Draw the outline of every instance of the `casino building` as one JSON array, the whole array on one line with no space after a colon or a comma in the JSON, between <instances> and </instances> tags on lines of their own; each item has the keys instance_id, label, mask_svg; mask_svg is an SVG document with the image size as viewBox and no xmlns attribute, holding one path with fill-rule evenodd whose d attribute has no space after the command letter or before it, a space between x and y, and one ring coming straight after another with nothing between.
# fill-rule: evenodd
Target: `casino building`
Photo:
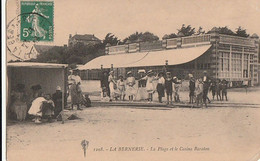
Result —
<instances>
[{"instance_id":1,"label":"casino building","mask_svg":"<svg viewBox=\"0 0 260 161\"><path fill-rule=\"evenodd\" d=\"M214 78L225 79L232 82L232 86L240 86L245 81L250 82L250 85L257 85L259 82L258 69L259 71L259 37L255 34L254 34L248 38L219 34L217 28L213 28L208 34L197 35L193 36L175 38L152 42L139 42L114 46L106 45L106 55L98 57L80 67L82 79L95 80L99 79L103 70L114 70L117 77L121 73L124 77L128 71L132 71L136 77L139 69L152 70L158 73L159 71L166 70L171 72L173 76L176 76L181 79L187 79L188 73L192 73L196 79L197 78L201 77L204 70L207 70L209 75Z\"/></svg>"}]
</instances>

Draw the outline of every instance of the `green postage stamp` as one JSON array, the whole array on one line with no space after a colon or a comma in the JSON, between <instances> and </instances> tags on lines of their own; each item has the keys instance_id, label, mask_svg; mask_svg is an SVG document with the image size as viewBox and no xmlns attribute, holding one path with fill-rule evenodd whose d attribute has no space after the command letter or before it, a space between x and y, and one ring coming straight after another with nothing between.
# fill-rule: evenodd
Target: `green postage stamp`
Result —
<instances>
[{"instance_id":1,"label":"green postage stamp","mask_svg":"<svg viewBox=\"0 0 260 161\"><path fill-rule=\"evenodd\" d=\"M21 1L21 14L20 35L20 40L23 41L49 41L53 41L53 29L54 31L53 24L53 18L54 6L53 1Z\"/></svg>"}]
</instances>

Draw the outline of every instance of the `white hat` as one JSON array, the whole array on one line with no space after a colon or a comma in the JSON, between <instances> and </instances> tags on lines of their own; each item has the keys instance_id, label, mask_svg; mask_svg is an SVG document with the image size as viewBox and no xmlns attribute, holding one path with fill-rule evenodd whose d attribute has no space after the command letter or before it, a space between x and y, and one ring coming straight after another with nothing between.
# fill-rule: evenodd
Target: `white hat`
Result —
<instances>
[{"instance_id":1,"label":"white hat","mask_svg":"<svg viewBox=\"0 0 260 161\"><path fill-rule=\"evenodd\" d=\"M139 71L138 69L138 73L145 73L145 70L144 69L140 69Z\"/></svg>"},{"instance_id":2,"label":"white hat","mask_svg":"<svg viewBox=\"0 0 260 161\"><path fill-rule=\"evenodd\" d=\"M57 85L56 90L61 90L61 88L62 87L58 86Z\"/></svg>"},{"instance_id":3,"label":"white hat","mask_svg":"<svg viewBox=\"0 0 260 161\"><path fill-rule=\"evenodd\" d=\"M193 77L193 75L192 74L188 74L189 77Z\"/></svg>"},{"instance_id":4,"label":"white hat","mask_svg":"<svg viewBox=\"0 0 260 161\"><path fill-rule=\"evenodd\" d=\"M113 69L112 71L109 72L109 74L114 73Z\"/></svg>"},{"instance_id":5,"label":"white hat","mask_svg":"<svg viewBox=\"0 0 260 161\"><path fill-rule=\"evenodd\" d=\"M146 73L149 74L153 72L154 71L150 70Z\"/></svg>"},{"instance_id":6,"label":"white hat","mask_svg":"<svg viewBox=\"0 0 260 161\"><path fill-rule=\"evenodd\" d=\"M177 79L176 75L175 77L174 75L173 79Z\"/></svg>"},{"instance_id":7,"label":"white hat","mask_svg":"<svg viewBox=\"0 0 260 161\"><path fill-rule=\"evenodd\" d=\"M130 70L128 73L127 71L127 75L132 74L132 72Z\"/></svg>"}]
</instances>

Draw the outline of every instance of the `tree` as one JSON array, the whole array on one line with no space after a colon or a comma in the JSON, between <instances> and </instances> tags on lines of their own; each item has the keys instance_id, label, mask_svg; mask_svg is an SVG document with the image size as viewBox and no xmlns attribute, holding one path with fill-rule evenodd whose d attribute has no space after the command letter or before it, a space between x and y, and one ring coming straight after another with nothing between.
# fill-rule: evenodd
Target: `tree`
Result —
<instances>
[{"instance_id":1,"label":"tree","mask_svg":"<svg viewBox=\"0 0 260 161\"><path fill-rule=\"evenodd\" d=\"M83 62L82 57L74 55L73 55L67 59L67 63L70 64L83 64Z\"/></svg>"},{"instance_id":2,"label":"tree","mask_svg":"<svg viewBox=\"0 0 260 161\"><path fill-rule=\"evenodd\" d=\"M158 36L153 34L154 33L147 32L143 33L136 32L132 34L123 40L124 45L127 41L131 43L132 43L140 41L144 41L143 42L147 41L152 42L150 41L155 41L159 40L159 37Z\"/></svg>"},{"instance_id":3,"label":"tree","mask_svg":"<svg viewBox=\"0 0 260 161\"><path fill-rule=\"evenodd\" d=\"M194 34L195 32L195 28L192 28L191 25L185 26L185 25L184 23L180 29L176 29L178 30L178 34L176 34L180 37L185 36L190 36Z\"/></svg>"},{"instance_id":4,"label":"tree","mask_svg":"<svg viewBox=\"0 0 260 161\"><path fill-rule=\"evenodd\" d=\"M177 34L173 33L169 35L169 38L177 38L178 37Z\"/></svg>"},{"instance_id":5,"label":"tree","mask_svg":"<svg viewBox=\"0 0 260 161\"><path fill-rule=\"evenodd\" d=\"M196 35L205 34L205 30L202 30L204 29L200 26L196 33Z\"/></svg>"},{"instance_id":6,"label":"tree","mask_svg":"<svg viewBox=\"0 0 260 161\"><path fill-rule=\"evenodd\" d=\"M218 30L220 34L223 34L235 36L236 34L230 29L226 26L224 27L219 27Z\"/></svg>"},{"instance_id":7,"label":"tree","mask_svg":"<svg viewBox=\"0 0 260 161\"><path fill-rule=\"evenodd\" d=\"M122 42L117 38L119 37L117 37L111 33L108 33L105 37L104 41L103 39L103 44L105 45L109 43L109 44L113 46L116 45L120 44Z\"/></svg>"},{"instance_id":8,"label":"tree","mask_svg":"<svg viewBox=\"0 0 260 161\"><path fill-rule=\"evenodd\" d=\"M249 37L249 33L248 35L245 28L244 30L240 25L236 30L235 32L237 36L243 37L247 37L245 38Z\"/></svg>"}]
</instances>

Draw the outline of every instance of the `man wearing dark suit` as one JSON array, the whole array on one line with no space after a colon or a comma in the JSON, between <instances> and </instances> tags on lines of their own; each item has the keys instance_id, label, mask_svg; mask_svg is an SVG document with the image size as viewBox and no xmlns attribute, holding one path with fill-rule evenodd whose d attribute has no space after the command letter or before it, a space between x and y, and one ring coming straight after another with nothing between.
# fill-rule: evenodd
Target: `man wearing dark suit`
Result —
<instances>
[{"instance_id":1,"label":"man wearing dark suit","mask_svg":"<svg viewBox=\"0 0 260 161\"><path fill-rule=\"evenodd\" d=\"M101 76L100 81L103 95L104 97L104 94L108 96L109 98L110 96L110 92L108 78L108 72L106 71L104 71Z\"/></svg>"},{"instance_id":2,"label":"man wearing dark suit","mask_svg":"<svg viewBox=\"0 0 260 161\"><path fill-rule=\"evenodd\" d=\"M207 98L209 100L210 103L210 101L208 98L208 91L210 86L210 82L211 82L210 78L207 73L207 71L205 71L204 70L202 79L203 83L203 102L205 103L206 109L207 107Z\"/></svg>"}]
</instances>

